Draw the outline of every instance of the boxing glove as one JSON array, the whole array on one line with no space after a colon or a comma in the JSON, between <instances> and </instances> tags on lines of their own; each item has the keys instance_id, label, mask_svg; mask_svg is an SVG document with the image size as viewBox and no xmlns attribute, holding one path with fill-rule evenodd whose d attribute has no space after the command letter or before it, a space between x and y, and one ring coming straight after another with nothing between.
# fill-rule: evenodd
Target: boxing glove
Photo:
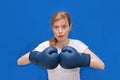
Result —
<instances>
[{"instance_id":1,"label":"boxing glove","mask_svg":"<svg viewBox=\"0 0 120 80\"><path fill-rule=\"evenodd\" d=\"M90 54L80 53L74 48L69 46L64 46L66 47L62 48L62 50L60 54L60 64L63 68L68 69L70 69L80 67L86 67L90 66Z\"/></svg>"},{"instance_id":2,"label":"boxing glove","mask_svg":"<svg viewBox=\"0 0 120 80\"><path fill-rule=\"evenodd\" d=\"M47 48L41 52L35 51L31 51L29 57L30 62L34 63L44 68L49 69L53 69L57 67L59 62L59 54L57 53L57 49L54 47L49 47Z\"/></svg>"}]
</instances>

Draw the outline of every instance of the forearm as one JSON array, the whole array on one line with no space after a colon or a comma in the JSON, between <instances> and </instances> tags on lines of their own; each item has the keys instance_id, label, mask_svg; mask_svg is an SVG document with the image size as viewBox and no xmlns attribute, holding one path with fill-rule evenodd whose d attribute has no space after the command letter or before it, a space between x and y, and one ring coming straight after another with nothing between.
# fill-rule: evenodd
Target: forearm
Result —
<instances>
[{"instance_id":1,"label":"forearm","mask_svg":"<svg viewBox=\"0 0 120 80\"><path fill-rule=\"evenodd\" d=\"M97 55L91 54L91 57L90 66L94 68L103 69L105 68L105 66L102 60L99 60L101 59L96 56Z\"/></svg>"},{"instance_id":2,"label":"forearm","mask_svg":"<svg viewBox=\"0 0 120 80\"><path fill-rule=\"evenodd\" d=\"M17 65L25 65L30 63L29 58L29 51L28 53L24 55L17 60Z\"/></svg>"},{"instance_id":3,"label":"forearm","mask_svg":"<svg viewBox=\"0 0 120 80\"><path fill-rule=\"evenodd\" d=\"M92 50L87 49L85 52L85 53L90 54L91 59L90 62L90 67L91 67L99 69L104 69L105 67L105 65L102 60L91 51Z\"/></svg>"}]
</instances>

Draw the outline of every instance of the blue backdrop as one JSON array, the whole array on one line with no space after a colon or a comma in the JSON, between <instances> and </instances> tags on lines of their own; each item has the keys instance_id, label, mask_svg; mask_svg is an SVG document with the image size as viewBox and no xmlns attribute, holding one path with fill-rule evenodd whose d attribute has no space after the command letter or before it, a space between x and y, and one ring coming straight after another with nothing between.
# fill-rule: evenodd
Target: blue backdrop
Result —
<instances>
[{"instance_id":1,"label":"blue backdrop","mask_svg":"<svg viewBox=\"0 0 120 80\"><path fill-rule=\"evenodd\" d=\"M120 31L120 1L118 0L40 0L1 0L0 3L0 75L2 80L47 80L47 71L35 65L31 64L23 66L17 66L16 62L18 58L27 52L35 48L39 43L49 39L54 36L53 35L53 34L50 27L52 14L53 15L56 11L66 11L70 13L73 27L71 32L70 33L69 37L81 40L88 45L91 50L103 60L106 66L105 70L102 71L100 70L89 68L85 68L81 70L81 79L84 80L119 80L120 78L118 73L120 72L120 35L119 37Z\"/></svg>"}]
</instances>

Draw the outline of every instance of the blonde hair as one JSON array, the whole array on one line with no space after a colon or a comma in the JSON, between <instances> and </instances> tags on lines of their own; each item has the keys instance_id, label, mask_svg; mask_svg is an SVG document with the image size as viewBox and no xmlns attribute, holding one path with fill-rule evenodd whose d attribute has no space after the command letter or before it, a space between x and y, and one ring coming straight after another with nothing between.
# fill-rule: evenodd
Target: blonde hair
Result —
<instances>
[{"instance_id":1,"label":"blonde hair","mask_svg":"<svg viewBox=\"0 0 120 80\"><path fill-rule=\"evenodd\" d=\"M53 15L51 23L51 26L53 26L53 24L57 21L62 19L66 19L67 20L69 25L71 25L71 21L70 16L67 12L61 11L63 12L57 12ZM50 47L51 46L55 46L57 43L57 39L55 37L49 40Z\"/></svg>"}]
</instances>

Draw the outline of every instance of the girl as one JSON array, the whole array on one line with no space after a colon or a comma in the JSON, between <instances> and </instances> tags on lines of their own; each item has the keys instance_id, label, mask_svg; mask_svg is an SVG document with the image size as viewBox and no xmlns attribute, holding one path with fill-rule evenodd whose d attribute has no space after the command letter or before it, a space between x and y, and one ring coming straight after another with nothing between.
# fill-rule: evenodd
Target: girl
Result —
<instances>
[{"instance_id":1,"label":"girl","mask_svg":"<svg viewBox=\"0 0 120 80\"><path fill-rule=\"evenodd\" d=\"M34 50L37 51L41 52L45 49L50 46L53 46L57 48L58 49L58 53L60 53L62 48L65 46L70 46L74 47L77 51L81 53L90 54L91 58L90 63L90 67L99 69L103 70L105 66L101 59L96 56L88 47L88 46L81 41L80 40L72 39L68 38L69 33L72 27L71 21L70 19L70 15L66 12L57 12L52 18L52 23L51 21L52 29L52 30L54 34L54 38L51 39L43 42L38 45ZM52 69L47 69L48 73L48 79L51 80L62 80L60 79L65 80L80 80L80 74L79 76L80 71L80 68L68 69L66 69L62 68L59 64L56 68L51 70ZM20 65L26 65L26 64L30 63L29 58L29 56L30 52L27 53L18 59L17 64Z\"/></svg>"}]
</instances>

